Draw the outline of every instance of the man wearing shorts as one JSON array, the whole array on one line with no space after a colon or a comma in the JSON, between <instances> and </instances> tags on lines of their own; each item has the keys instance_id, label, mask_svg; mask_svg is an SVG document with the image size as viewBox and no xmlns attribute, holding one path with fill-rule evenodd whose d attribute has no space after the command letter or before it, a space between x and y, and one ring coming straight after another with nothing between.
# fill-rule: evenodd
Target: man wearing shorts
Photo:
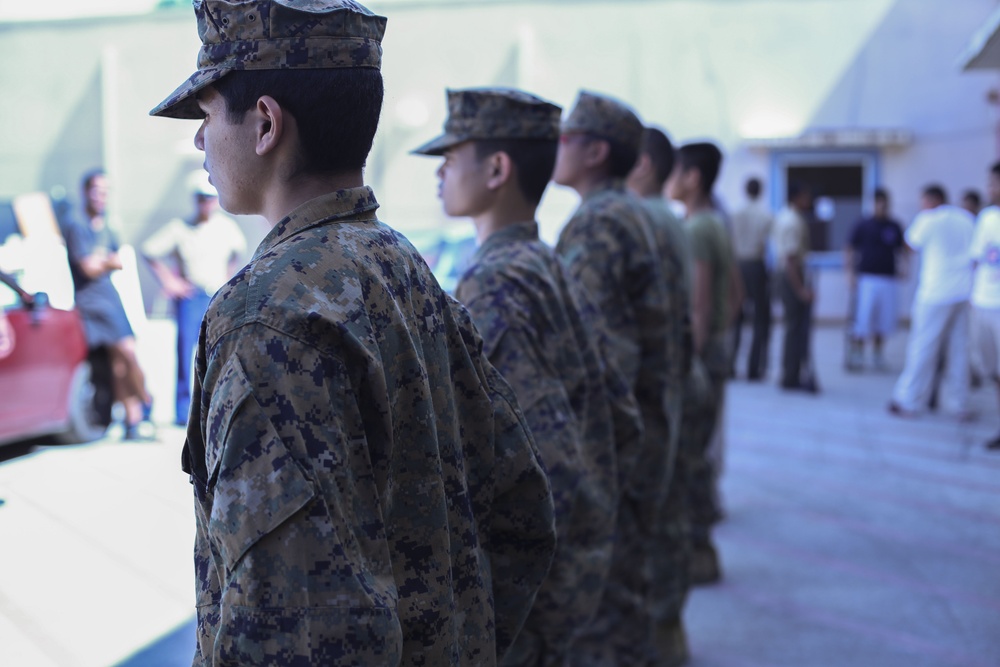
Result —
<instances>
[{"instance_id":1,"label":"man wearing shorts","mask_svg":"<svg viewBox=\"0 0 1000 667\"><path fill-rule=\"evenodd\" d=\"M884 339L895 331L897 319L896 291L897 255L904 247L902 226L889 216L889 198L886 190L878 188L874 196L874 211L872 217L859 221L854 228L846 252L846 266L856 290L856 298L850 350L847 361L847 370L856 371L863 369L865 341L871 337L873 346L873 363L876 370L885 370L885 364L882 351Z\"/></svg>"},{"instance_id":2,"label":"man wearing shorts","mask_svg":"<svg viewBox=\"0 0 1000 667\"><path fill-rule=\"evenodd\" d=\"M993 380L1000 398L1000 313L1000 161L991 167L988 189L992 205L982 210L979 216L970 250L970 255L975 266L973 288L970 301L972 306L972 329L973 351L983 378ZM986 443L987 449L1000 451L1000 434Z\"/></svg>"}]
</instances>

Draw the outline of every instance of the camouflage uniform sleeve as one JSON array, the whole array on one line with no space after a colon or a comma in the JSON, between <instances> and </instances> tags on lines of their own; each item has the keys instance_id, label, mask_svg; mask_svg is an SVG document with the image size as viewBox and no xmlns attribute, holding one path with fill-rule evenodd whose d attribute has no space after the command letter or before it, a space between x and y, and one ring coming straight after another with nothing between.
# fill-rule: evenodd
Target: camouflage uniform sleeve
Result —
<instances>
[{"instance_id":1,"label":"camouflage uniform sleeve","mask_svg":"<svg viewBox=\"0 0 1000 667\"><path fill-rule=\"evenodd\" d=\"M533 439L510 387L492 365L484 363L487 381L494 399L495 463L494 500L489 523L488 541L493 583L497 657L504 655L526 620L538 590L549 570L556 546L553 500L546 474L540 464Z\"/></svg>"},{"instance_id":2,"label":"camouflage uniform sleeve","mask_svg":"<svg viewBox=\"0 0 1000 667\"><path fill-rule=\"evenodd\" d=\"M341 361L293 338L257 324L243 327L208 371L204 394L196 413L203 444L207 481L198 498L195 560L198 586L198 660L215 665L282 664L396 664L402 652L402 634L395 605L396 593L365 439L348 373Z\"/></svg>"},{"instance_id":3,"label":"camouflage uniform sleeve","mask_svg":"<svg viewBox=\"0 0 1000 667\"><path fill-rule=\"evenodd\" d=\"M551 486L558 540L551 570L539 591L524 631L541 636L546 647L556 655L565 655L574 632L591 618L603 586L594 586L594 582L602 582L606 571L606 557L600 553L608 547L589 535L611 521L608 516L595 516L593 498L602 495L601 476L587 469L583 457L580 429L564 386L538 354L530 354L536 343L533 337L515 328L508 330L492 351L490 359L515 391L526 422L530 428Z\"/></svg>"},{"instance_id":4,"label":"camouflage uniform sleeve","mask_svg":"<svg viewBox=\"0 0 1000 667\"><path fill-rule=\"evenodd\" d=\"M619 493L627 489L627 483L633 474L643 446L644 430L642 413L629 382L616 365L614 353L603 316L586 292L580 290L576 295L582 316L592 324L593 337L603 371L603 379L609 402L614 434Z\"/></svg>"}]
</instances>

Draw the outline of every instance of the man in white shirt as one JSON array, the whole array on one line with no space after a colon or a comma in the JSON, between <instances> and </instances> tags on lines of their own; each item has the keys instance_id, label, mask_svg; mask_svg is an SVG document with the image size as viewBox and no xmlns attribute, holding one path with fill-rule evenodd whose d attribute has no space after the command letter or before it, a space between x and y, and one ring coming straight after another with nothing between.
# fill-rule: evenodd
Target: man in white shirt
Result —
<instances>
[{"instance_id":1,"label":"man in white shirt","mask_svg":"<svg viewBox=\"0 0 1000 667\"><path fill-rule=\"evenodd\" d=\"M974 275L971 299L972 311L972 346L977 365L984 379L992 380L1000 395L1000 318L1000 161L991 166L988 188L991 205L980 211L970 250L974 268ZM989 450L1000 450L1000 434L985 444Z\"/></svg>"},{"instance_id":2,"label":"man in white shirt","mask_svg":"<svg viewBox=\"0 0 1000 667\"><path fill-rule=\"evenodd\" d=\"M733 376L735 376L735 361L739 348L745 309L749 306L752 310L752 337L747 366L747 379L751 381L762 380L766 374L768 345L771 321L771 296L768 271L765 261L767 247L773 224L771 213L760 201L762 186L758 178L749 178L745 185L748 203L732 217L732 237L734 253L738 262L744 288L744 299L737 311L737 319L735 324L733 354Z\"/></svg>"},{"instance_id":3,"label":"man in white shirt","mask_svg":"<svg viewBox=\"0 0 1000 667\"><path fill-rule=\"evenodd\" d=\"M805 216L812 209L812 192L804 184L790 183L788 190L788 205L778 213L774 224L773 240L777 261L777 281L784 311L785 329L782 357L782 371L780 385L783 389L804 391L815 394L819 391L810 359L810 342L814 294L806 270L806 261L810 248L809 228Z\"/></svg>"},{"instance_id":4,"label":"man in white shirt","mask_svg":"<svg viewBox=\"0 0 1000 667\"><path fill-rule=\"evenodd\" d=\"M969 314L969 297L972 285L972 266L968 259L974 228L974 219L965 209L947 204L947 195L939 185L929 185L922 193L922 210L905 233L906 244L921 255L921 272L912 311L911 327L904 370L897 381L889 407L891 413L901 416L912 416L926 409L929 404L940 349L945 351L946 363L940 394L941 408L964 421L972 417L967 408L969 389L968 358Z\"/></svg>"},{"instance_id":5,"label":"man in white shirt","mask_svg":"<svg viewBox=\"0 0 1000 667\"><path fill-rule=\"evenodd\" d=\"M174 301L177 329L176 425L186 425L190 406L192 353L197 342L201 323L211 298L219 288L229 280L238 268L237 263L246 252L246 240L236 222L220 210L217 189L209 182L207 172L192 173L191 182L196 208L195 215L189 220L175 218L159 229L142 245L142 252L159 282L163 293Z\"/></svg>"}]
</instances>

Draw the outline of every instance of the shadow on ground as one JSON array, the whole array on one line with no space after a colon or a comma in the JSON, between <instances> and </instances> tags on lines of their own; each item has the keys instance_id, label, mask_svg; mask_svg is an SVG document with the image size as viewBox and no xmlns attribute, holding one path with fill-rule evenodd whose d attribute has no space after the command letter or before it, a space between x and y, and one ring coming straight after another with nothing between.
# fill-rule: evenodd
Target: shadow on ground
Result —
<instances>
[{"instance_id":1,"label":"shadow on ground","mask_svg":"<svg viewBox=\"0 0 1000 667\"><path fill-rule=\"evenodd\" d=\"M113 667L187 667L191 664L195 649L196 623L195 617L172 630L152 643Z\"/></svg>"}]
</instances>

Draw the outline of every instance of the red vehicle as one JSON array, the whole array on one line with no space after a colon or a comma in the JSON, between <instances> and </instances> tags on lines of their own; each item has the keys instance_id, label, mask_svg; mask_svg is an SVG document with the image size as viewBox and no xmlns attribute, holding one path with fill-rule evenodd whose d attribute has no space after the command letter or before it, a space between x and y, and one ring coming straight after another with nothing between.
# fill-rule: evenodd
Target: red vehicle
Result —
<instances>
[{"instance_id":1,"label":"red vehicle","mask_svg":"<svg viewBox=\"0 0 1000 667\"><path fill-rule=\"evenodd\" d=\"M10 276L0 273L0 290L10 290L17 294L17 305L0 313L0 444L51 434L66 442L85 442L101 437L110 422L111 404L108 379L96 382L92 368L100 369L99 375L107 375L106 358L88 358L81 322L76 310L66 311L50 307L44 294L31 295L24 292Z\"/></svg>"},{"instance_id":2,"label":"red vehicle","mask_svg":"<svg viewBox=\"0 0 1000 667\"><path fill-rule=\"evenodd\" d=\"M88 353L80 317L75 308L63 309L53 307L46 293L31 294L24 290L13 276L0 271L0 445L53 434L62 442L85 442L101 437L110 423L112 405L110 369L105 350ZM4 206L9 215L0 217L11 220L10 208Z\"/></svg>"}]
</instances>

